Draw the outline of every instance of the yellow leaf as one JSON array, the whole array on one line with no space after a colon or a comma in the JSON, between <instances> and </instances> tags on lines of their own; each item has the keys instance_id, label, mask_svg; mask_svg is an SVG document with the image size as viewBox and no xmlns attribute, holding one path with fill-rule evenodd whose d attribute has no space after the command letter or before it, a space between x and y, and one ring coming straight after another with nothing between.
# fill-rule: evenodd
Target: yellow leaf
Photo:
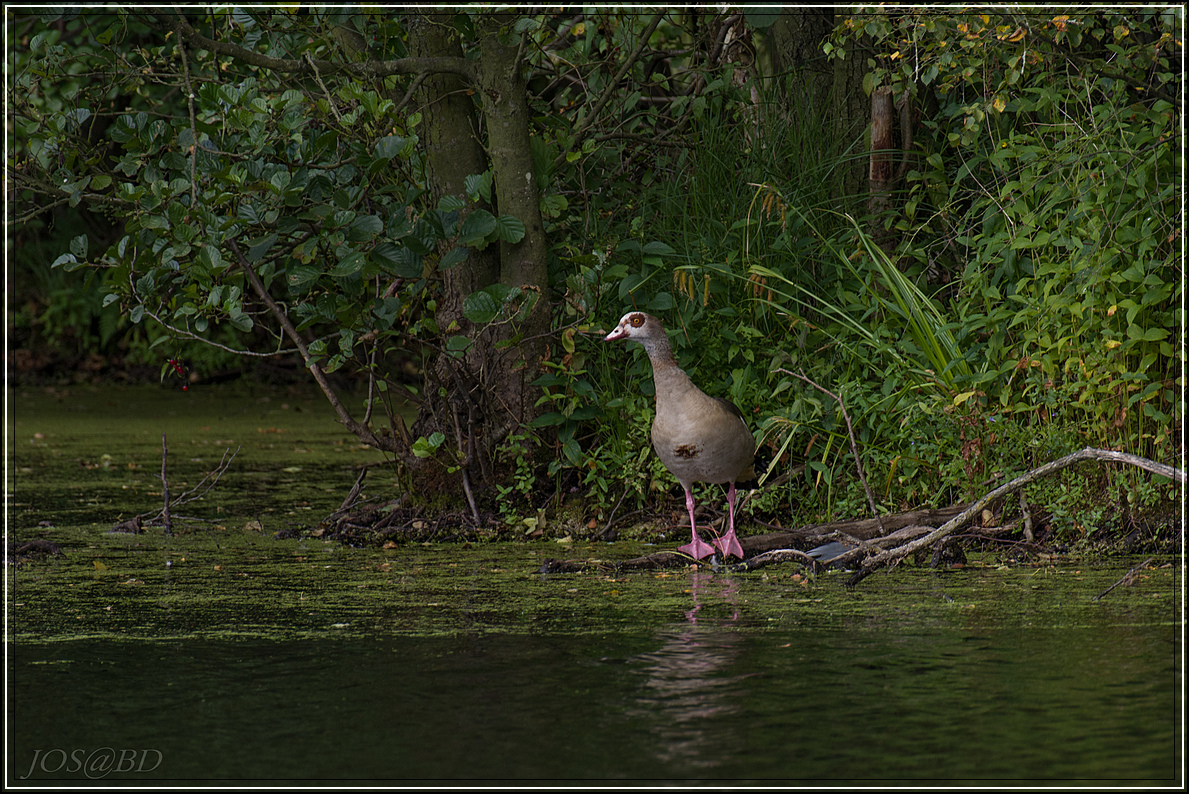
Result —
<instances>
[{"instance_id":1,"label":"yellow leaf","mask_svg":"<svg viewBox=\"0 0 1189 794\"><path fill-rule=\"evenodd\" d=\"M955 397L953 403L955 406L959 405L963 403L976 393L973 391L968 391L960 394Z\"/></svg>"}]
</instances>

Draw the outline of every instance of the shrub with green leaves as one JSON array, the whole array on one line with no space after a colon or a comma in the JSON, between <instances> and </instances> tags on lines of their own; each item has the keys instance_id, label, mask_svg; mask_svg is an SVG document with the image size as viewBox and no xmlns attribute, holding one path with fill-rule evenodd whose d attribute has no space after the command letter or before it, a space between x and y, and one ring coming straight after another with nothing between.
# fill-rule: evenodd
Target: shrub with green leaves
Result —
<instances>
[{"instance_id":1,"label":"shrub with green leaves","mask_svg":"<svg viewBox=\"0 0 1189 794\"><path fill-rule=\"evenodd\" d=\"M863 35L873 39L871 86L889 85L924 109L924 160L909 174L902 214L893 220L903 236L898 254L955 280L949 305L955 314L953 330L972 370L962 385L982 409L1028 424L1065 423L1082 428L1085 441L1166 460L1180 457L1183 415L1182 216L1183 186L1182 77L1175 62L1184 11L1137 9L1076 14L876 15L852 18L836 34L834 55L855 54Z\"/></svg>"}]
</instances>

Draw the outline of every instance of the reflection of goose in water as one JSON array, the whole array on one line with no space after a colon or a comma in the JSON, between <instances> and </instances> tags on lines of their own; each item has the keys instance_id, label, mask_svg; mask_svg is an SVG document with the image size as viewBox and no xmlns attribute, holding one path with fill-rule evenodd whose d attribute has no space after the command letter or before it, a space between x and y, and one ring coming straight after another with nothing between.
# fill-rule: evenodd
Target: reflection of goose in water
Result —
<instances>
[{"instance_id":1,"label":"reflection of goose in water","mask_svg":"<svg viewBox=\"0 0 1189 794\"><path fill-rule=\"evenodd\" d=\"M724 602L732 606L730 621L737 620L739 612L734 602L734 598L738 590L738 585L734 580L727 578L719 578L712 574L699 569L692 571L690 592L693 598L693 606L685 614L686 618L691 624L697 622L697 614L703 606L698 596L704 591L708 594L715 594Z\"/></svg>"},{"instance_id":2,"label":"reflection of goose in water","mask_svg":"<svg viewBox=\"0 0 1189 794\"><path fill-rule=\"evenodd\" d=\"M685 614L686 622L667 625L657 634L662 643L658 650L636 656L631 663L646 677L636 691L631 715L644 717L652 726L660 759L706 770L732 754L731 744L740 734L723 730L720 721L742 712L738 700L743 691L741 684L744 676L725 673L735 664L737 635L728 628L739 614L733 602L738 587L734 581L702 571L693 571L691 575L691 593L694 603ZM709 613L717 613L715 601L721 601L731 607L730 618L698 613L706 606Z\"/></svg>"}]
</instances>

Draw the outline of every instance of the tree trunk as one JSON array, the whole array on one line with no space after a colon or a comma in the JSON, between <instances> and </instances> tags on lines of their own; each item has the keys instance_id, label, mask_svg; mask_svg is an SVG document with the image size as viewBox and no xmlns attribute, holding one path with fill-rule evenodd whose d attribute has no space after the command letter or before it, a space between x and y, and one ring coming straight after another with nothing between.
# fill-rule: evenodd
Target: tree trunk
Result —
<instances>
[{"instance_id":1,"label":"tree trunk","mask_svg":"<svg viewBox=\"0 0 1189 794\"><path fill-rule=\"evenodd\" d=\"M891 253L895 246L894 239L882 220L891 205L890 197L893 183L894 127L895 114L892 89L888 86L881 86L873 92L871 100L870 153L868 185L868 211L871 217L869 232L877 244L887 253Z\"/></svg>"},{"instance_id":2,"label":"tree trunk","mask_svg":"<svg viewBox=\"0 0 1189 794\"><path fill-rule=\"evenodd\" d=\"M537 390L530 384L537 379L545 352L551 312L548 292L547 247L540 210L540 195L532 156L527 93L515 40L510 44L501 43L501 28L506 33L516 15L495 13L481 20L479 81L499 215L512 215L523 222L526 234L516 243L499 241L500 266L499 279L504 285L522 290L531 307L523 319L499 325L494 343L499 368L494 374L499 380L493 384L501 411L502 427L493 428L492 440L497 442L517 425L531 420L539 413L536 404Z\"/></svg>"},{"instance_id":3,"label":"tree trunk","mask_svg":"<svg viewBox=\"0 0 1189 794\"><path fill-rule=\"evenodd\" d=\"M818 99L823 101L832 85L832 72L822 52L822 43L832 30L835 23L833 12L828 10L784 9L769 30L774 73L783 74L794 71L806 73L813 76L813 80L818 86Z\"/></svg>"},{"instance_id":4,"label":"tree trunk","mask_svg":"<svg viewBox=\"0 0 1189 794\"><path fill-rule=\"evenodd\" d=\"M530 385L537 378L546 347L550 313L547 291L546 248L530 144L527 96L513 46L502 45L496 37L502 14L476 20L483 29L477 84L469 87L456 75L439 73L424 78L420 105L427 153L430 189L436 202L448 194L468 200L459 220L480 206L496 215L511 215L523 222L526 232L521 241L470 249L466 261L442 272L442 296L434 318L444 338L462 335L474 341L464 352L441 350L426 373L426 394L445 395L428 400L410 433L413 439L441 432L461 454L463 486L487 484L493 480L493 451L509 434L536 415L536 389ZM462 311L467 297L498 282L523 290L533 308L515 322L498 319L487 328L475 328ZM462 58L462 47L448 14L417 14L409 22L410 56ZM490 164L494 177L494 207L470 202L466 195L465 178L486 173ZM471 87L479 93L487 135L486 150L478 135L480 126ZM452 478L419 477L419 485L432 489L437 481L446 485Z\"/></svg>"},{"instance_id":5,"label":"tree trunk","mask_svg":"<svg viewBox=\"0 0 1189 794\"><path fill-rule=\"evenodd\" d=\"M435 205L446 195L466 199L466 177L484 173L488 168L487 158L477 134L479 125L474 102L463 79L454 74L438 73L425 77L419 94L429 187ZM479 482L488 480L490 451L475 420L488 412L481 374L490 370L491 345L475 343L460 356L445 352L438 353L425 376L427 393L444 391L447 399L427 401L413 427L412 436L416 438L440 432L453 441L464 456L464 465ZM491 246L481 250L470 249L466 261L441 272L442 292L435 318L438 328L476 339L478 332L462 312L465 297L498 281L500 252ZM463 57L462 46L449 14L413 14L408 22L410 57ZM473 210L487 205L469 203L460 213L460 222ZM440 253L445 254L446 243L439 243Z\"/></svg>"},{"instance_id":6,"label":"tree trunk","mask_svg":"<svg viewBox=\"0 0 1189 794\"><path fill-rule=\"evenodd\" d=\"M822 44L837 23L837 16L831 11L798 9L784 9L768 31L767 44L774 74L788 76L790 88L802 88L801 93L790 93L786 113L809 113L826 118L826 132L836 138L838 152L846 151L859 136L867 123L867 105L862 88L864 60L859 53L848 53L845 60L830 62L822 51ZM853 166L846 169L842 196L861 196L865 180L861 160L855 158Z\"/></svg>"}]
</instances>

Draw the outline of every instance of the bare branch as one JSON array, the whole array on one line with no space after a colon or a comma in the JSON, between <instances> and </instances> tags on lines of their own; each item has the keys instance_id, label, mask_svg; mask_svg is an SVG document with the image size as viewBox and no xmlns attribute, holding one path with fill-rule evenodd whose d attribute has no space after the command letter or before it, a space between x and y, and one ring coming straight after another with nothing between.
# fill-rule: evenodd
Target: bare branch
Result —
<instances>
[{"instance_id":1,"label":"bare branch","mask_svg":"<svg viewBox=\"0 0 1189 794\"><path fill-rule=\"evenodd\" d=\"M161 513L164 529L166 534L171 534L172 524L170 516L170 501L169 488L167 476L167 450L166 435L163 431L162 436L162 457L160 478L162 483L163 493L163 508Z\"/></svg>"},{"instance_id":2,"label":"bare branch","mask_svg":"<svg viewBox=\"0 0 1189 794\"><path fill-rule=\"evenodd\" d=\"M145 314L169 331L178 336L190 339L222 350L240 356L247 357L270 358L300 352L295 348L279 348L275 350L266 352L259 352L248 350L236 349L199 335L187 329L172 325L164 320L145 305L143 301L139 301Z\"/></svg>"},{"instance_id":3,"label":"bare branch","mask_svg":"<svg viewBox=\"0 0 1189 794\"><path fill-rule=\"evenodd\" d=\"M861 569L848 580L847 585L854 586L880 566L894 563L917 550L935 543L963 526L983 509L988 504L1005 495L1016 491L1031 482L1082 460L1093 459L1126 463L1174 480L1183 484L1186 476L1184 470L1130 454L1088 447L1041 466L995 489L973 503L960 514L925 536L898 547L887 550L865 561Z\"/></svg>"},{"instance_id":4,"label":"bare branch","mask_svg":"<svg viewBox=\"0 0 1189 794\"><path fill-rule=\"evenodd\" d=\"M1149 557L1138 565L1134 567L1126 574L1092 599L1096 601L1100 600L1117 587L1121 585L1130 586L1133 582L1138 572L1153 562L1153 558Z\"/></svg>"},{"instance_id":5,"label":"bare branch","mask_svg":"<svg viewBox=\"0 0 1189 794\"><path fill-rule=\"evenodd\" d=\"M332 406L341 423L360 440L380 450L401 454L409 452L400 444L398 439L379 436L368 426L354 419L344 405L317 362L310 355L308 347L286 313L270 294L263 282L242 253L234 240L227 240L228 244L257 296L265 303L282 328L284 332L298 349L309 371Z\"/></svg>"}]
</instances>

